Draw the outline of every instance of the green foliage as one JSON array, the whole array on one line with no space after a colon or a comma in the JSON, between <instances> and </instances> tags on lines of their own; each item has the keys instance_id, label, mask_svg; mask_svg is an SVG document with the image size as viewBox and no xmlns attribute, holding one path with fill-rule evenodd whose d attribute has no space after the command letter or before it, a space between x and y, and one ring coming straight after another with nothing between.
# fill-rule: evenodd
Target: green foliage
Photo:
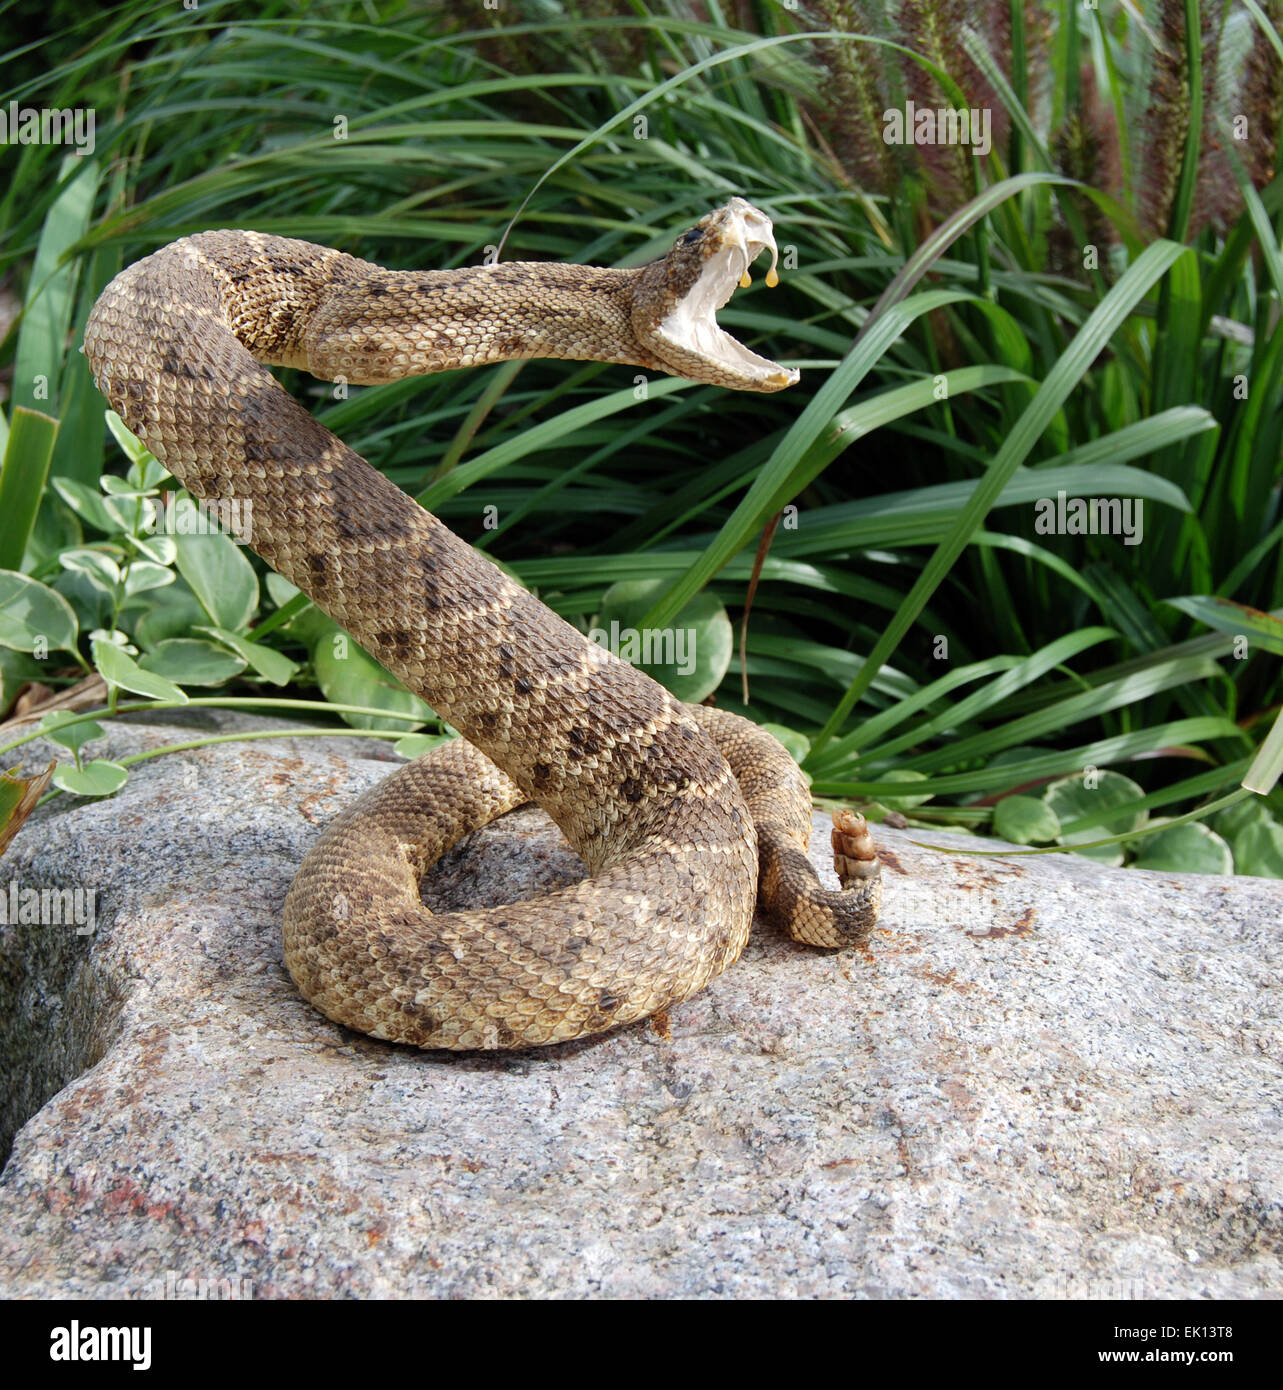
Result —
<instances>
[{"instance_id":1,"label":"green foliage","mask_svg":"<svg viewBox=\"0 0 1283 1390\"><path fill-rule=\"evenodd\" d=\"M1154 834L1143 842L1133 867L1160 871L1229 874L1234 872L1235 862L1229 846L1222 838L1204 824L1195 822L1167 827L1161 825Z\"/></svg>"},{"instance_id":2,"label":"green foliage","mask_svg":"<svg viewBox=\"0 0 1283 1390\"><path fill-rule=\"evenodd\" d=\"M993 830L998 837L1016 844L1046 844L1058 839L1060 828L1059 818L1046 800L1024 795L1012 795L998 801L994 809Z\"/></svg>"},{"instance_id":3,"label":"green foliage","mask_svg":"<svg viewBox=\"0 0 1283 1390\"><path fill-rule=\"evenodd\" d=\"M651 675L684 701L698 704L718 689L730 666L733 638L731 624L722 602L713 594L706 591L695 596L674 617L669 627L659 628L643 624L650 605L663 587L663 580L623 580L612 585L605 593L592 635L621 657Z\"/></svg>"},{"instance_id":4,"label":"green foliage","mask_svg":"<svg viewBox=\"0 0 1283 1390\"><path fill-rule=\"evenodd\" d=\"M602 619L612 584L646 586L641 626L669 627L693 600L738 624L763 527L783 511L754 598L743 672L736 651L712 661L718 702L789 735L819 796L875 799L924 823L987 827L1045 845L1051 822L1021 802L1056 810L1065 844L1150 828L1150 810L1185 815L1249 777L1254 817L1215 831L1242 872L1279 873L1283 579L1280 455L1283 444L1283 193L1274 173L1282 60L1276 0L1247 6L971 4L696 7L653 0L626 8L548 1L523 23L470 6L204 2L198 12L133 2L88 19L55 5L48 40L16 57L14 100L97 110L94 155L21 145L0 203L0 261L26 290L26 312L0 350L15 400L60 420L47 484L35 495L49 441L22 444L25 465L0 480L28 498L0 535L0 671L5 699L36 671L55 686L98 664L114 690L316 691L366 726L447 730L318 612L231 539L156 531L164 470L116 425L112 442L77 347L92 299L117 267L191 230L234 224L328 243L393 267L475 265L501 243L504 257L635 265L664 252L676 232L733 192L772 214L783 254L781 288L742 290L720 316L732 333L803 373L801 386L774 397L741 396L598 364L518 363L345 392L286 371L282 379L340 436L585 632ZM881 111L904 100L993 109L992 150L885 145ZM1060 495L1144 503L1140 536L1040 525ZM1057 804L1088 765L1126 784L1122 798ZM1163 830L1166 848L1211 842ZM1246 140L1223 122L1246 111Z\"/></svg>"},{"instance_id":5,"label":"green foliage","mask_svg":"<svg viewBox=\"0 0 1283 1390\"><path fill-rule=\"evenodd\" d=\"M20 406L15 409L0 468L0 569L19 570L28 545L45 488L58 427L57 421L42 413Z\"/></svg>"},{"instance_id":6,"label":"green foliage","mask_svg":"<svg viewBox=\"0 0 1283 1390\"><path fill-rule=\"evenodd\" d=\"M1147 812L1133 808L1143 795L1143 789L1130 778L1107 769L1052 782L1044 791L1043 799L1058 821L1061 829L1055 838L1066 846L1085 846L1079 852L1106 863L1120 865L1123 861L1123 850L1117 846L1093 847L1092 842L1105 836L1124 836L1139 831L1146 821ZM1089 816L1099 817L1102 812L1108 812L1110 817L1099 829L1074 829L1075 822Z\"/></svg>"},{"instance_id":7,"label":"green foliage","mask_svg":"<svg viewBox=\"0 0 1283 1390\"><path fill-rule=\"evenodd\" d=\"M94 760L76 768L60 765L55 769L52 779L54 785L62 790L78 796L96 797L109 795L117 791L126 783L128 776L127 770L119 764L106 760Z\"/></svg>"}]
</instances>

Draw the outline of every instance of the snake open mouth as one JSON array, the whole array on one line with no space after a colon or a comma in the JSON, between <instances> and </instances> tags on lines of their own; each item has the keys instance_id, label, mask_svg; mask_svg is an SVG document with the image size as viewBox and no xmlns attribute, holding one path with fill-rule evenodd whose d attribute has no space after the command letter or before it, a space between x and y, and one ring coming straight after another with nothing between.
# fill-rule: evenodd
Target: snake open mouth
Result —
<instances>
[{"instance_id":1,"label":"snake open mouth","mask_svg":"<svg viewBox=\"0 0 1283 1390\"><path fill-rule=\"evenodd\" d=\"M733 374L752 389L771 392L792 385L800 379L800 372L784 367L749 350L719 326L715 315L731 298L737 286L746 288L750 282L749 267L763 250L770 250L771 259L766 278L767 286L778 285L778 252L769 217L738 196L685 235L691 239L698 235L707 240L706 258L697 280L659 325L655 335L683 352L697 356L723 372Z\"/></svg>"}]
</instances>

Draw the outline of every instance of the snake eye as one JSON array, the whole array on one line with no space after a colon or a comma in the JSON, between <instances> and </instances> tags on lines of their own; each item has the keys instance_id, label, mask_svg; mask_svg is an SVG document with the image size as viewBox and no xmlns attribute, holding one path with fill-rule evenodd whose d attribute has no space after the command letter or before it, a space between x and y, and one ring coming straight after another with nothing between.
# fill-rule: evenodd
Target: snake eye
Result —
<instances>
[{"instance_id":1,"label":"snake eye","mask_svg":"<svg viewBox=\"0 0 1283 1390\"><path fill-rule=\"evenodd\" d=\"M703 237L704 233L703 229L699 227L695 227L686 232L680 240L682 245L689 245L695 243Z\"/></svg>"}]
</instances>

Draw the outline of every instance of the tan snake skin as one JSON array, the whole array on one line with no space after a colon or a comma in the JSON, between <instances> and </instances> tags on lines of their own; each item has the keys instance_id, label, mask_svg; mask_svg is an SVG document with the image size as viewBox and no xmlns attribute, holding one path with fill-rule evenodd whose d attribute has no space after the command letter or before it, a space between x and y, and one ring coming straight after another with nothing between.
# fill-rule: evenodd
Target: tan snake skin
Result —
<instances>
[{"instance_id":1,"label":"tan snake skin","mask_svg":"<svg viewBox=\"0 0 1283 1390\"><path fill-rule=\"evenodd\" d=\"M811 805L804 777L777 740L729 712L680 704L655 682L585 638L369 466L280 389L264 364L302 366L320 377L366 383L513 358L543 356L625 363L742 389L775 391L797 376L748 351L716 327L714 316L760 249L774 247L768 218L738 198L681 235L667 257L630 271L538 262L434 272L392 271L310 243L236 230L185 237L126 269L104 290L88 321L84 346L98 386L129 427L195 496L252 502L252 547L465 736L396 771L337 818L306 857L284 904L284 960L304 996L330 1018L376 1037L431 1049L520 1048L578 1038L650 1016L695 993L741 954L756 901L799 940L830 948L855 942L877 919L880 871L863 817L835 814L834 846L843 892L824 890L806 857ZM539 803L563 831L593 877L526 903L433 915L419 901L424 870L469 831L529 799Z\"/></svg>"}]
</instances>

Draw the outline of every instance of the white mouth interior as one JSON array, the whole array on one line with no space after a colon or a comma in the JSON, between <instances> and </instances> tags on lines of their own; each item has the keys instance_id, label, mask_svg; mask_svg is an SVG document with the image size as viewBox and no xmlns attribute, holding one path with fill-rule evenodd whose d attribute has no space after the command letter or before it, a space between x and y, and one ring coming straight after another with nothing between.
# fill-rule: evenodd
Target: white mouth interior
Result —
<instances>
[{"instance_id":1,"label":"white mouth interior","mask_svg":"<svg viewBox=\"0 0 1283 1390\"><path fill-rule=\"evenodd\" d=\"M658 327L657 335L679 348L753 381L774 386L787 386L799 381L800 375L752 352L723 330L716 322L716 314L731 298L736 287L747 277L749 267L764 248L772 254L767 283L774 283L778 254L770 219L742 199L733 200L729 228L724 234L721 248L708 258L696 284Z\"/></svg>"}]
</instances>

